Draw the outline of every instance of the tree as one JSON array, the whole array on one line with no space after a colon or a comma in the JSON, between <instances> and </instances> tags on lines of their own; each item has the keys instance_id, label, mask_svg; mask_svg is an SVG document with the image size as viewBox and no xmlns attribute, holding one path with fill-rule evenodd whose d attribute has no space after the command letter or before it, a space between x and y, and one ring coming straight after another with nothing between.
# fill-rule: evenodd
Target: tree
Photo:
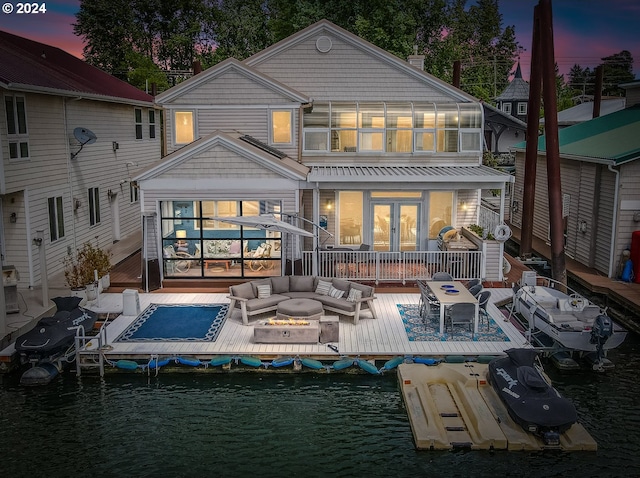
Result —
<instances>
[{"instance_id":1,"label":"tree","mask_svg":"<svg viewBox=\"0 0 640 478\"><path fill-rule=\"evenodd\" d=\"M607 57L601 58L603 67L603 90L602 94L608 96L624 96L624 90L618 86L626 82L632 81L636 78L633 72L633 59L631 53L626 50L620 52Z\"/></svg>"}]
</instances>

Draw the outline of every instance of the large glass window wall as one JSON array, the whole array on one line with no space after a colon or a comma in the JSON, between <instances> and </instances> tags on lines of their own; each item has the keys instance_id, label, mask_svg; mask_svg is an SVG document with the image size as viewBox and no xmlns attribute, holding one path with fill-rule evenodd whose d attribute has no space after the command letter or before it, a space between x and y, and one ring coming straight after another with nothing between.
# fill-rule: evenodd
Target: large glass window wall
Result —
<instances>
[{"instance_id":1,"label":"large glass window wall","mask_svg":"<svg viewBox=\"0 0 640 478\"><path fill-rule=\"evenodd\" d=\"M230 200L178 200L161 202L161 224L163 267L164 277L169 278L238 277L248 277L281 275L281 234L252 227L239 225L224 221L220 218L234 218L238 216L255 216L260 214L271 213L277 216L280 211L280 202L257 200L244 201Z\"/></svg>"},{"instance_id":2,"label":"large glass window wall","mask_svg":"<svg viewBox=\"0 0 640 478\"><path fill-rule=\"evenodd\" d=\"M384 152L403 153L440 153L481 152L482 112L481 104L473 103L386 103L333 102L329 103L315 104L303 114L303 147L305 152L358 153Z\"/></svg>"}]
</instances>

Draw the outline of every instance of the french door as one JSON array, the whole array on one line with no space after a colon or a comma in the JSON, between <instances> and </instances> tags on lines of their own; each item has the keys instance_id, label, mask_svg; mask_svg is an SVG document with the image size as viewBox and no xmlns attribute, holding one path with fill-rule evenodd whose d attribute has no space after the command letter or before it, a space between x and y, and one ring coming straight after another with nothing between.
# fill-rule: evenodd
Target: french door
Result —
<instances>
[{"instance_id":1,"label":"french door","mask_svg":"<svg viewBox=\"0 0 640 478\"><path fill-rule=\"evenodd\" d=\"M373 249L377 251L387 251L391 252L404 251L413 251L418 249L419 224L420 212L420 203L414 202L384 201L386 202L373 202L371 223L373 226Z\"/></svg>"}]
</instances>

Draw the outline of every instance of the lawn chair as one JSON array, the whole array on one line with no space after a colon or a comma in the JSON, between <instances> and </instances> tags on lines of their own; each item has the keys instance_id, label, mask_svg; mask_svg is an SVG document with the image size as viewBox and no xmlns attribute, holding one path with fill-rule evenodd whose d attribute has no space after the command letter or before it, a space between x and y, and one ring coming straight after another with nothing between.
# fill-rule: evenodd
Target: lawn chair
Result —
<instances>
[{"instance_id":1,"label":"lawn chair","mask_svg":"<svg viewBox=\"0 0 640 478\"><path fill-rule=\"evenodd\" d=\"M489 302L491 295L491 291L486 290L481 292L478 296L478 303L479 315L478 319L481 323L483 319L486 320L487 326L487 331L489 328L489 316L486 308Z\"/></svg>"}]
</instances>

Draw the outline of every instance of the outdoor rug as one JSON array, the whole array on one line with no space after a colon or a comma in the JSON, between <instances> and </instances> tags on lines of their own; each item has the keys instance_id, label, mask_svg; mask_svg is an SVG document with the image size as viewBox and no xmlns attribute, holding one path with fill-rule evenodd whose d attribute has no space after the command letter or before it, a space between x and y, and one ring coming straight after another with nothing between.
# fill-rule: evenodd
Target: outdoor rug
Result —
<instances>
[{"instance_id":1,"label":"outdoor rug","mask_svg":"<svg viewBox=\"0 0 640 478\"><path fill-rule=\"evenodd\" d=\"M437 317L425 322L419 313L418 304L396 304L404 325L409 341L497 341L508 342L509 339L492 318L489 318L489 327L487 328L486 320L480 323L478 332L472 339L472 333L467 326L455 326L453 335L448 328L443 334L439 334L439 322Z\"/></svg>"},{"instance_id":2,"label":"outdoor rug","mask_svg":"<svg viewBox=\"0 0 640 478\"><path fill-rule=\"evenodd\" d=\"M178 342L188 341L195 342L215 342L224 323L228 308L228 304L150 304L114 342L152 342L156 341L169 342L173 341Z\"/></svg>"}]
</instances>

